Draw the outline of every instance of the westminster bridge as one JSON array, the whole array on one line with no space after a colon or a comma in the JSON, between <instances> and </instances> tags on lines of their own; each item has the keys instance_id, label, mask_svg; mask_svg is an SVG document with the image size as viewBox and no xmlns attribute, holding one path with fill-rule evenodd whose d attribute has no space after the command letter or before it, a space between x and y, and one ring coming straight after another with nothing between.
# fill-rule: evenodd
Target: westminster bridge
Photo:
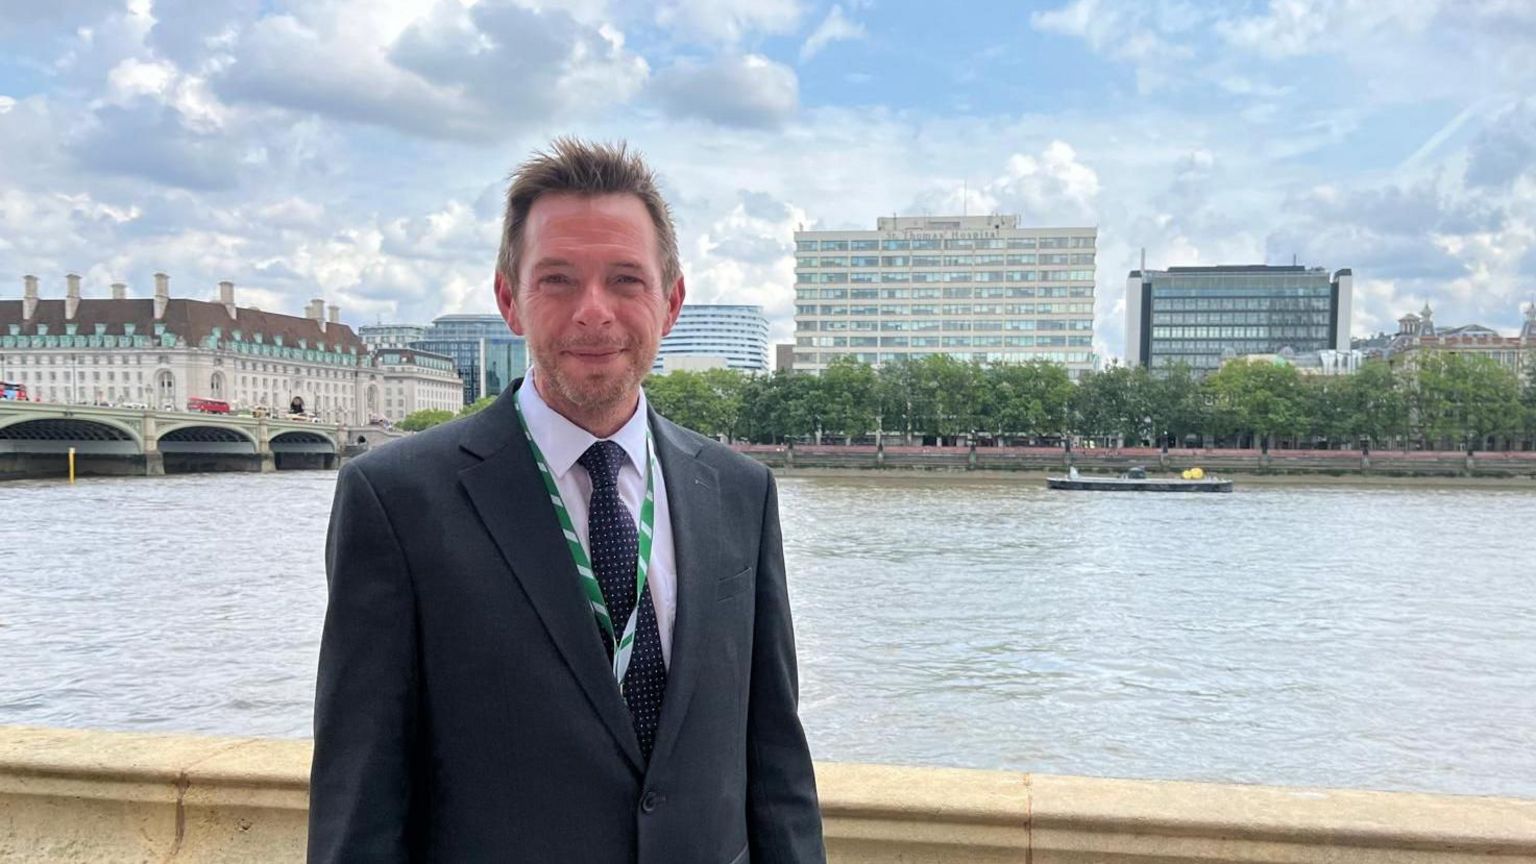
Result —
<instances>
[{"instance_id":1,"label":"westminster bridge","mask_svg":"<svg viewBox=\"0 0 1536 864\"><path fill-rule=\"evenodd\" d=\"M368 440L368 431L350 433L346 427L278 418L56 404L0 400L0 479L61 475L67 472L70 451L74 453L75 469L79 474L154 475L192 471L260 471L338 468L350 445Z\"/></svg>"}]
</instances>

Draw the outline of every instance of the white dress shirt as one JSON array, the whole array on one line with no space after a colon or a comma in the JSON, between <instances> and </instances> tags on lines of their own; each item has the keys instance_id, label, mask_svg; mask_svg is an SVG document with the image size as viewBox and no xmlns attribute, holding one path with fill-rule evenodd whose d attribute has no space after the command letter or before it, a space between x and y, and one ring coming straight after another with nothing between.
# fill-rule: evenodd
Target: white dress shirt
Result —
<instances>
[{"instance_id":1,"label":"white dress shirt","mask_svg":"<svg viewBox=\"0 0 1536 864\"><path fill-rule=\"evenodd\" d=\"M576 462L598 438L548 406L535 388L533 370L516 393L528 429L547 462L578 537L590 557L588 534L588 514L592 485L589 474ZM647 575L648 588L655 610L664 663L670 668L671 637L676 615L677 580L673 540L664 477L659 469L654 479L654 520L651 558ZM648 403L642 389L634 416L609 439L620 445L629 458L621 466L617 482L620 498L638 525L645 484Z\"/></svg>"}]
</instances>

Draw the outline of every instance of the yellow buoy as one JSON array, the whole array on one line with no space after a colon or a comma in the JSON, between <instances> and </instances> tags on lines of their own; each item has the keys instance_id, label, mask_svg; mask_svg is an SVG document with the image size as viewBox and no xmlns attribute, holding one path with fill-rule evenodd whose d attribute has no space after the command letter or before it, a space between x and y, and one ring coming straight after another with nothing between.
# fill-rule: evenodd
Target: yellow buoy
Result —
<instances>
[{"instance_id":1,"label":"yellow buoy","mask_svg":"<svg viewBox=\"0 0 1536 864\"><path fill-rule=\"evenodd\" d=\"M72 485L75 481L76 471L76 448L70 447L68 450L68 465L69 481Z\"/></svg>"}]
</instances>

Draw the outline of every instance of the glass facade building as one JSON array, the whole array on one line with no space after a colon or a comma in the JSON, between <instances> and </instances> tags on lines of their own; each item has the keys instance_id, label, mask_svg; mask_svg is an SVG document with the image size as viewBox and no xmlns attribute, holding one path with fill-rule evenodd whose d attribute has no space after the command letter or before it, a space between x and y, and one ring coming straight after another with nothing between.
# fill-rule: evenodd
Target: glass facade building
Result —
<instances>
[{"instance_id":1,"label":"glass facade building","mask_svg":"<svg viewBox=\"0 0 1536 864\"><path fill-rule=\"evenodd\" d=\"M523 373L521 369L509 379L503 379L510 367L512 358L523 357L522 368L526 370L526 344L524 339L512 333L504 319L497 314L453 314L436 317L421 339L412 343L411 347L451 357L464 388L464 404L470 404L484 395L496 395L486 392L487 378L482 372L487 368L486 356L495 354L498 361L497 374L500 388Z\"/></svg>"},{"instance_id":2,"label":"glass facade building","mask_svg":"<svg viewBox=\"0 0 1536 864\"><path fill-rule=\"evenodd\" d=\"M794 369L820 371L836 357L847 356L872 364L943 354L965 361L1002 362L1052 361L1064 364L1074 378L1093 367L1096 228L1020 228L1017 215L922 217L881 217L874 231L796 231L796 292Z\"/></svg>"},{"instance_id":3,"label":"glass facade building","mask_svg":"<svg viewBox=\"0 0 1536 864\"><path fill-rule=\"evenodd\" d=\"M1223 358L1350 349L1348 326L1351 313L1352 273L1347 268L1330 275L1326 269L1297 266L1242 265L1206 267L1174 267L1164 271L1131 271L1127 287L1127 363L1157 369L1183 363L1204 375L1220 367Z\"/></svg>"},{"instance_id":4,"label":"glass facade building","mask_svg":"<svg viewBox=\"0 0 1536 864\"><path fill-rule=\"evenodd\" d=\"M662 341L652 372L663 372L668 358L719 358L727 368L757 372L768 372L768 323L761 306L753 305L685 304L673 329Z\"/></svg>"},{"instance_id":5,"label":"glass facade building","mask_svg":"<svg viewBox=\"0 0 1536 864\"><path fill-rule=\"evenodd\" d=\"M513 336L510 340L502 337L482 339L480 349L480 370L479 393L483 396L498 396L515 381L525 375L529 365L525 341L520 337Z\"/></svg>"}]
</instances>

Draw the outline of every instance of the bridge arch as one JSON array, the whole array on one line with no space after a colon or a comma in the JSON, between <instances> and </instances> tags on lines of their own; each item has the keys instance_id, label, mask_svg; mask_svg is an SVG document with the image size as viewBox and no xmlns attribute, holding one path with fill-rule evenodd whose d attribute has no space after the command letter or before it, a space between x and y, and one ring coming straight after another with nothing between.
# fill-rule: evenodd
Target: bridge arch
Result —
<instances>
[{"instance_id":1,"label":"bridge arch","mask_svg":"<svg viewBox=\"0 0 1536 864\"><path fill-rule=\"evenodd\" d=\"M188 452L254 455L258 453L258 442L248 431L237 427L214 424L190 422L161 430L157 439L157 448L164 453Z\"/></svg>"},{"instance_id":2,"label":"bridge arch","mask_svg":"<svg viewBox=\"0 0 1536 864\"><path fill-rule=\"evenodd\" d=\"M272 436L268 445L273 457L275 469L326 469L338 467L341 455L340 448L336 441L326 432L315 430L287 430Z\"/></svg>"},{"instance_id":3,"label":"bridge arch","mask_svg":"<svg viewBox=\"0 0 1536 864\"><path fill-rule=\"evenodd\" d=\"M35 418L25 415L0 419L0 452L66 453L72 445L77 451L111 455L135 455L142 452L142 438L138 431L120 422L106 418L60 417Z\"/></svg>"}]
</instances>

